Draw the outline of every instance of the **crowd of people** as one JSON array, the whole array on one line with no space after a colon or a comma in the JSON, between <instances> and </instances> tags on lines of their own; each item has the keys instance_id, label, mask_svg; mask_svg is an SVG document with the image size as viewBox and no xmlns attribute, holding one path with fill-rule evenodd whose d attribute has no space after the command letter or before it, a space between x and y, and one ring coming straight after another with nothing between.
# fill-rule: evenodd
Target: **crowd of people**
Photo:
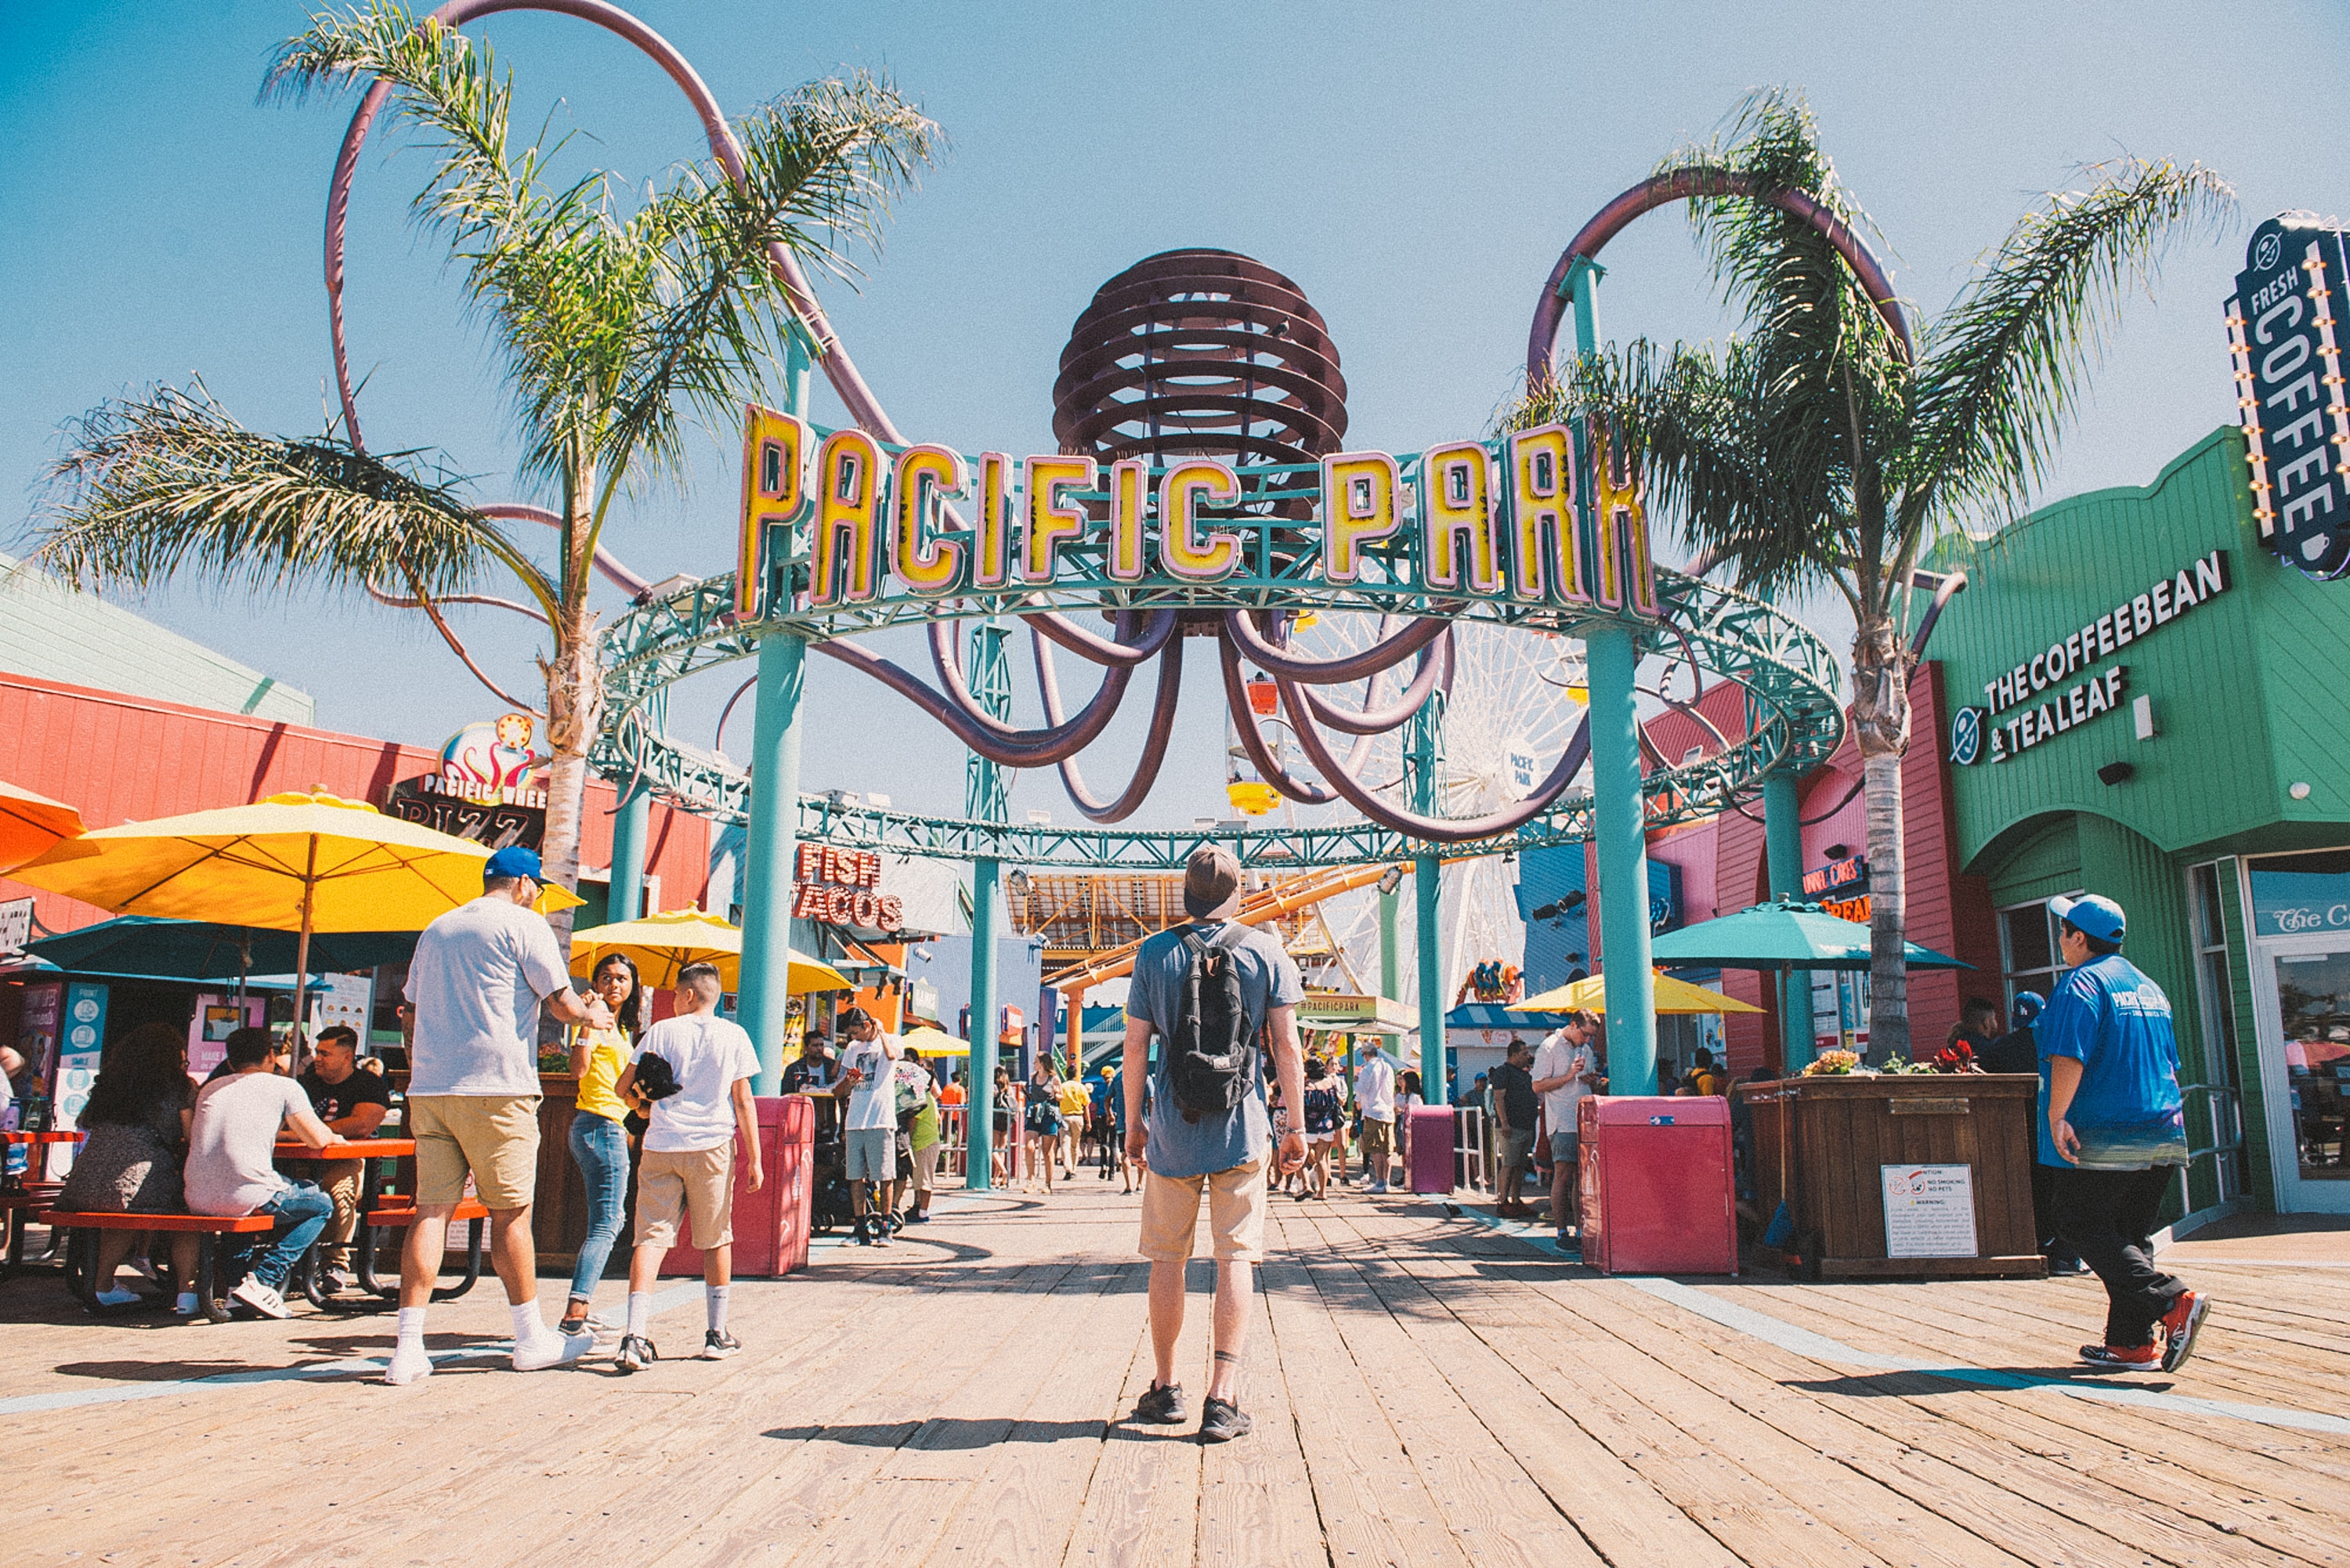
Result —
<instances>
[{"instance_id":1,"label":"crowd of people","mask_svg":"<svg viewBox=\"0 0 2350 1568\"><path fill-rule=\"evenodd\" d=\"M760 1063L751 1036L720 1013L721 975L706 962L680 971L670 1016L651 1023L640 973L626 955L598 961L585 995L573 992L551 927L533 911L543 875L535 853L509 847L488 858L482 897L436 919L421 936L405 988L411 1024L404 1132L415 1144L415 1190L387 1384L431 1376L423 1324L452 1216L470 1193L485 1210L513 1322L512 1366L525 1372L577 1362L608 1338L623 1373L656 1363L650 1320L654 1282L689 1225L704 1279L703 1358L725 1358L743 1348L729 1326L733 1200L765 1182L752 1085ZM1213 1442L1246 1433L1237 1385L1268 1199L1326 1200L1334 1182L1384 1195L1411 1165L1410 1134L1422 1083L1370 1039L1357 1041L1352 1068L1300 1044L1298 971L1274 937L1233 922L1240 871L1226 850L1197 851L1184 874L1190 923L1150 938L1137 953L1120 1058L1083 1077L1040 1051L1024 1085L999 1065L983 1104L859 1007L838 1014L839 1053L819 1027L785 1074L784 1091L815 1096L833 1118L856 1241L876 1247L929 1217L949 1110L994 1118L998 1181L1012 1146L1026 1191L1045 1194L1089 1166L1142 1193L1139 1251L1148 1261L1156 1375L1134 1418L1168 1424L1188 1418L1172 1363L1201 1202L1217 1265L1212 1362L1200 1435ZM324 1031L297 1076L291 1043L259 1026L231 1033L221 1065L201 1087L191 1080L183 1030L150 1023L112 1042L79 1122L88 1133L56 1203L67 1211L269 1217L230 1262L234 1301L280 1318L291 1273L317 1245L317 1288L339 1291L359 1216L359 1160L318 1158L281 1173L286 1138L318 1151L378 1134L393 1106L391 1086L348 1028ZM2167 1000L2120 955L2125 918L2109 899L2058 900L2068 971L2050 1000L2021 992L2008 1030L1995 1004L1970 999L1944 1052L1968 1067L2039 1074L2042 1117L2033 1205L2056 1272L2095 1269L2113 1303L2104 1340L2081 1352L2095 1366L2172 1368L2188 1355L2209 1301L2155 1267L2147 1234L2184 1146ZM1550 1216L1561 1245L1575 1248L1580 1102L1607 1086L1596 1016L1578 1011L1537 1045L1517 1039L1462 1099L1490 1116L1501 1216L1533 1220L1525 1179L1548 1164ZM587 1222L562 1317L550 1327L539 1310L531 1219L538 1181L541 1019L570 1025L577 1097L567 1139L587 1195ZM150 1235L106 1228L97 1241L92 1298L101 1311L140 1303L134 1281L163 1278ZM593 1310L634 1187L633 1241L622 1317ZM1727 1074L1701 1049L1685 1074L1659 1074L1664 1094L1722 1095ZM175 1310L196 1312L194 1236L167 1240Z\"/></svg>"}]
</instances>

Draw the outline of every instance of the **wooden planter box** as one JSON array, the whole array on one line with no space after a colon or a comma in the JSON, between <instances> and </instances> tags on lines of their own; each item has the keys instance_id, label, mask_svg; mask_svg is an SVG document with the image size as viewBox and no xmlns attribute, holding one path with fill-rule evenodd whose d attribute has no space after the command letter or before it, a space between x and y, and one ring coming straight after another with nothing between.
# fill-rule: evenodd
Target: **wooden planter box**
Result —
<instances>
[{"instance_id":1,"label":"wooden planter box","mask_svg":"<svg viewBox=\"0 0 2350 1568\"><path fill-rule=\"evenodd\" d=\"M1811 1277L2043 1277L2047 1270L2038 1249L2031 1189L2038 1079L2026 1074L1887 1076L1814 1076L1735 1085L1738 1097L1752 1112L1755 1209L1767 1223L1784 1196L1796 1225L1789 1266ZM1972 1253L1960 1253L1970 1190Z\"/></svg>"}]
</instances>

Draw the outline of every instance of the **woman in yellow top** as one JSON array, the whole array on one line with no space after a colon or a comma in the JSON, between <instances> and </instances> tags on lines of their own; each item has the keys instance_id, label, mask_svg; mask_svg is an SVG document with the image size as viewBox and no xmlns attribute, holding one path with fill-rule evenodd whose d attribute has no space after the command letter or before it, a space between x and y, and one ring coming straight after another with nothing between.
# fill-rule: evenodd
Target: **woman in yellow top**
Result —
<instances>
[{"instance_id":1,"label":"woman in yellow top","mask_svg":"<svg viewBox=\"0 0 2350 1568\"><path fill-rule=\"evenodd\" d=\"M597 962L590 981L591 992L608 1005L616 1022L613 1029L577 1031L571 1051L572 1068L577 1076L575 1111L568 1136L569 1149L583 1176L588 1204L588 1227L577 1256L567 1307L559 1327L563 1333L576 1334L593 1331L588 1309L622 1223L629 1171L629 1149L624 1121L631 1107L616 1092L617 1082L629 1062L632 1038L639 1029L642 1000L639 975L631 959L615 952Z\"/></svg>"},{"instance_id":2,"label":"woman in yellow top","mask_svg":"<svg viewBox=\"0 0 2350 1568\"><path fill-rule=\"evenodd\" d=\"M1080 1138L1087 1127L1091 1101L1090 1093L1080 1075L1063 1080L1059 1098L1063 1120L1063 1139L1062 1158L1065 1174L1074 1176L1080 1161Z\"/></svg>"}]
</instances>

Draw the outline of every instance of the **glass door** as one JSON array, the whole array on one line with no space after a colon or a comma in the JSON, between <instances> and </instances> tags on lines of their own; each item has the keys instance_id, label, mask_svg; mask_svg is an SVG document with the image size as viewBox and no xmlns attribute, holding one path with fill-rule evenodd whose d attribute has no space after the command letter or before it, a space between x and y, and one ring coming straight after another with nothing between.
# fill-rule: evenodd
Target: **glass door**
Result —
<instances>
[{"instance_id":1,"label":"glass door","mask_svg":"<svg viewBox=\"0 0 2350 1568\"><path fill-rule=\"evenodd\" d=\"M2350 940L2337 938L2265 943L2254 966L2262 1030L2262 1056L2272 1127L2272 1145L2279 1173L2279 1209L2293 1211L2350 1211L2350 1134L2345 1134L2345 1115L2350 1113Z\"/></svg>"}]
</instances>

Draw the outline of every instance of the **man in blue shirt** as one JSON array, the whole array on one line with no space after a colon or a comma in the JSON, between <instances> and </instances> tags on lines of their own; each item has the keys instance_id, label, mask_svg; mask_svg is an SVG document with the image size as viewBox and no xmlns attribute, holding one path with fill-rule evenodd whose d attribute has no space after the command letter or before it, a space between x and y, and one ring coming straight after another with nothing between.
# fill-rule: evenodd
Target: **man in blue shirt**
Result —
<instances>
[{"instance_id":1,"label":"man in blue shirt","mask_svg":"<svg viewBox=\"0 0 2350 1568\"><path fill-rule=\"evenodd\" d=\"M1253 1264L1262 1257L1271 1139L1263 1075L1265 1053L1260 1050L1239 1104L1218 1115L1186 1110L1174 1093L1169 1061L1192 960L1185 939L1195 936L1215 941L1239 978L1244 1039L1268 1043L1285 1105L1304 1104L1303 1064L1294 1012L1304 992L1298 971L1274 935L1258 930L1226 931L1242 897L1240 867L1228 849L1205 844L1191 854L1184 878L1184 902L1193 922L1147 939L1137 954L1128 1001L1122 1083L1127 1156L1145 1168L1139 1252L1149 1261L1149 1320L1156 1365L1153 1383L1138 1402L1134 1419L1170 1426L1184 1419L1180 1387L1174 1382L1174 1356L1185 1311L1184 1279L1203 1188L1209 1198L1217 1279L1213 1321L1213 1364L1199 1434L1204 1442L1244 1436L1252 1424L1235 1403L1236 1386L1253 1294ZM1281 1174L1298 1168L1307 1154L1304 1134L1294 1123L1277 1155ZM1154 1034L1162 1044L1155 1068L1149 1060Z\"/></svg>"},{"instance_id":2,"label":"man in blue shirt","mask_svg":"<svg viewBox=\"0 0 2350 1568\"><path fill-rule=\"evenodd\" d=\"M2187 1359L2210 1303L2207 1297L2154 1266L2151 1240L2165 1193L2188 1158L2170 1006L2160 988L2119 954L2126 926L2123 909L2108 898L2050 900L2060 925L2060 952L2070 970L2036 1023L2038 1051L2047 1069L2046 1129L2054 1153L2066 1164L2057 1174L2054 1200L2056 1231L2099 1276L2108 1293L2109 1310L2104 1343L2082 1346L2081 1359L2095 1366L2173 1370ZM2164 1344L2157 1349L2154 1329L2164 1329Z\"/></svg>"}]
</instances>

